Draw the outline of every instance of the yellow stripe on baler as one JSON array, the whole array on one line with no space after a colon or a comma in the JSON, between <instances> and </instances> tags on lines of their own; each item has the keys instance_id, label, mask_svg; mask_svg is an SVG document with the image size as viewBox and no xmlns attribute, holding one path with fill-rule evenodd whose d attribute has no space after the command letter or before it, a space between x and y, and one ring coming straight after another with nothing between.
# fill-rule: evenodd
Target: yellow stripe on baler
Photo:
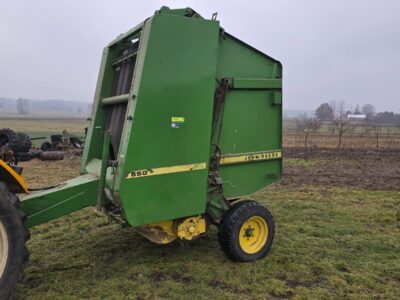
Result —
<instances>
[{"instance_id":1,"label":"yellow stripe on baler","mask_svg":"<svg viewBox=\"0 0 400 300\"><path fill-rule=\"evenodd\" d=\"M144 169L131 172L126 176L126 179L131 179L151 176L167 174L183 172L199 170L202 170L206 168L207 164L204 162L205 163L200 163L184 165L177 166L165 167L149 169Z\"/></svg>"},{"instance_id":2,"label":"yellow stripe on baler","mask_svg":"<svg viewBox=\"0 0 400 300\"><path fill-rule=\"evenodd\" d=\"M206 169L208 163L200 163L167 167L153 168L139 170L130 172L126 177L126 179L131 179L152 176L190 171L201 170ZM234 164L239 163L243 163L255 161L267 160L280 159L282 155L281 151L269 151L267 152L259 152L243 154L240 155L222 156L220 162L221 165Z\"/></svg>"},{"instance_id":3,"label":"yellow stripe on baler","mask_svg":"<svg viewBox=\"0 0 400 300\"><path fill-rule=\"evenodd\" d=\"M281 151L269 151L267 152L261 152L249 153L237 155L222 156L220 160L220 164L223 165L233 164L240 163L245 163L255 161L270 160L279 159L283 156Z\"/></svg>"}]
</instances>

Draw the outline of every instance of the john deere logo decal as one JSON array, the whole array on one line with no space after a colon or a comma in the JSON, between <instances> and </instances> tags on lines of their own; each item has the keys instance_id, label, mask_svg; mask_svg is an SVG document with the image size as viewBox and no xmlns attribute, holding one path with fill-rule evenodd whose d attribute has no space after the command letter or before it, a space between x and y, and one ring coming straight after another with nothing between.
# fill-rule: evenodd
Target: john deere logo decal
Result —
<instances>
[{"instance_id":1,"label":"john deere logo decal","mask_svg":"<svg viewBox=\"0 0 400 300\"><path fill-rule=\"evenodd\" d=\"M174 128L180 128L181 125L185 123L185 118L183 117L172 117L171 120L171 127Z\"/></svg>"}]
</instances>

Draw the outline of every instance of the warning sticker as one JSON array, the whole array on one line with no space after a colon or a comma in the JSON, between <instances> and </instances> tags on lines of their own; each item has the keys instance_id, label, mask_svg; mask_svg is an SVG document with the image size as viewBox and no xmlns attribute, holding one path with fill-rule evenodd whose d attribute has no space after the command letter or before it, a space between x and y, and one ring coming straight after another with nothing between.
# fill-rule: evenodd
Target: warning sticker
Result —
<instances>
[{"instance_id":1,"label":"warning sticker","mask_svg":"<svg viewBox=\"0 0 400 300\"><path fill-rule=\"evenodd\" d=\"M171 122L176 123L183 123L185 122L185 118L183 117L172 117L171 120Z\"/></svg>"},{"instance_id":2,"label":"warning sticker","mask_svg":"<svg viewBox=\"0 0 400 300\"><path fill-rule=\"evenodd\" d=\"M179 128L184 122L185 124L185 118L183 117L171 117L171 127L174 128Z\"/></svg>"}]
</instances>

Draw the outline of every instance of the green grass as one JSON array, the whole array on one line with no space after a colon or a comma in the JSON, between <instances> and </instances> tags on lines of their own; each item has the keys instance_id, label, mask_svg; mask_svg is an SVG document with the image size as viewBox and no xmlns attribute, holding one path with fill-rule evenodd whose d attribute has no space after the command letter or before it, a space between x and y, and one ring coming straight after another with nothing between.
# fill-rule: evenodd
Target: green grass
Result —
<instances>
[{"instance_id":1,"label":"green grass","mask_svg":"<svg viewBox=\"0 0 400 300\"><path fill-rule=\"evenodd\" d=\"M262 260L252 263L233 263L224 256L219 247L215 228L201 238L191 243L175 242L166 246L160 246L150 243L131 229L124 229L115 224L108 224L107 219L94 213L91 208L38 227L32 230L32 238L29 245L32 254L25 278L16 293L17 299L78 299L82 298L99 299L230 299L234 298L241 299L397 299L400 294L400 194L396 192L372 191L304 186L298 187L284 187L276 185L261 192L255 196L272 211L276 222L276 238L270 253Z\"/></svg>"},{"instance_id":2,"label":"green grass","mask_svg":"<svg viewBox=\"0 0 400 300\"><path fill-rule=\"evenodd\" d=\"M299 185L292 184L287 186L277 185L267 188L254 197L269 208L275 217L276 225L275 242L269 254L262 260L247 264L230 262L219 248L215 227L203 237L193 242L177 242L164 246L152 244L129 228L123 228L113 223L109 224L106 217L97 215L91 208L34 228L28 245L31 252L31 259L26 269L26 276L16 290L16 299L195 299L399 299L400 291L400 193L395 191L369 191L360 189ZM75 157L61 162L45 162L33 161L25 164L24 176L30 186L38 187L57 183L78 175L79 163ZM0 120L0 128L9 127L17 131L26 131L32 136L50 135L60 132L64 129L76 134L82 132L87 123L82 120ZM312 171L326 162L322 159L309 159L285 158L284 164Z\"/></svg>"}]
</instances>

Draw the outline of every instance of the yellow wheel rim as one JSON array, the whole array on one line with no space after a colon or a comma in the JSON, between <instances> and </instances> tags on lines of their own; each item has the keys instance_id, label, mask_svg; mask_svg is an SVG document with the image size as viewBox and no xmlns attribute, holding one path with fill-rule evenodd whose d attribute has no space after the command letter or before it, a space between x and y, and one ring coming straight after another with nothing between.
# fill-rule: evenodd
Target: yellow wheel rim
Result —
<instances>
[{"instance_id":1,"label":"yellow wheel rim","mask_svg":"<svg viewBox=\"0 0 400 300\"><path fill-rule=\"evenodd\" d=\"M254 254L261 250L267 242L268 236L268 225L266 221L262 217L258 216L253 216L243 223L240 230L239 235L239 242L241 249L245 252L249 254Z\"/></svg>"},{"instance_id":2,"label":"yellow wheel rim","mask_svg":"<svg viewBox=\"0 0 400 300\"><path fill-rule=\"evenodd\" d=\"M2 277L6 267L8 259L9 246L8 242L8 238L5 227L1 220L0 221L0 278Z\"/></svg>"}]
</instances>

